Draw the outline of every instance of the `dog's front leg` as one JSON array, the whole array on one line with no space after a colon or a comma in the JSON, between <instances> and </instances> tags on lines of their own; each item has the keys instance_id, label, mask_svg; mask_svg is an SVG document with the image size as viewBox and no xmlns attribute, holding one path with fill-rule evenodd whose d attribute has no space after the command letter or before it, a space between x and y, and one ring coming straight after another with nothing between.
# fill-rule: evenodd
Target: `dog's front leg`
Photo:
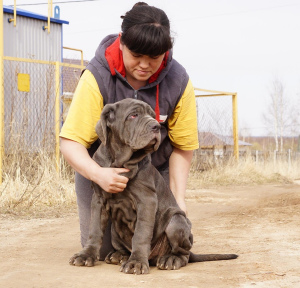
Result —
<instances>
[{"instance_id":1,"label":"dog's front leg","mask_svg":"<svg viewBox=\"0 0 300 288\"><path fill-rule=\"evenodd\" d=\"M75 254L70 258L69 263L76 266L93 266L96 260L99 255L99 253L102 243L104 232L108 222L108 215L102 202L103 201L99 193L94 193L92 198L91 207L91 219L89 231L89 238L86 245L81 252Z\"/></svg>"},{"instance_id":2,"label":"dog's front leg","mask_svg":"<svg viewBox=\"0 0 300 288\"><path fill-rule=\"evenodd\" d=\"M155 222L155 218L157 206L157 199L153 197L145 197L142 201L137 204L137 220L134 233L132 240L132 252L128 260L121 265L120 271L125 273L132 274L149 274L149 263L148 259L150 252L151 241L153 236L153 231Z\"/></svg>"}]
</instances>

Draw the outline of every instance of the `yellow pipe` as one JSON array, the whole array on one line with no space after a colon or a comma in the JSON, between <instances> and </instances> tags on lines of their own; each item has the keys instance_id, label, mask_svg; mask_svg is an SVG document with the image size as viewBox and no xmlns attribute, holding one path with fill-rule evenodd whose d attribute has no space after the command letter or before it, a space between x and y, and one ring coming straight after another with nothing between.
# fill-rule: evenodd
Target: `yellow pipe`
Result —
<instances>
[{"instance_id":1,"label":"yellow pipe","mask_svg":"<svg viewBox=\"0 0 300 288\"><path fill-rule=\"evenodd\" d=\"M50 20L52 13L51 9L52 11L52 0L48 0L48 24L49 30L48 28L48 33L50 33Z\"/></svg>"},{"instance_id":2,"label":"yellow pipe","mask_svg":"<svg viewBox=\"0 0 300 288\"><path fill-rule=\"evenodd\" d=\"M3 38L3 24L2 26L3 20L3 2L4 1L0 0L0 24L1 22L0 29L0 184L2 183L3 171L2 173L3 167L4 147L4 61L3 56L4 52L4 48L3 43L4 43Z\"/></svg>"},{"instance_id":3,"label":"yellow pipe","mask_svg":"<svg viewBox=\"0 0 300 288\"><path fill-rule=\"evenodd\" d=\"M56 153L56 169L59 174L60 166L60 147L59 142L60 122L60 63L58 62L56 62L55 75L56 75L55 86L56 95L55 96L55 131Z\"/></svg>"},{"instance_id":4,"label":"yellow pipe","mask_svg":"<svg viewBox=\"0 0 300 288\"><path fill-rule=\"evenodd\" d=\"M232 95L236 94L235 92L231 93L233 92L227 92L212 90L203 89L199 88L194 88L194 90L205 92L212 93L222 94L225 95Z\"/></svg>"},{"instance_id":5,"label":"yellow pipe","mask_svg":"<svg viewBox=\"0 0 300 288\"><path fill-rule=\"evenodd\" d=\"M16 0L14 0L14 18L9 18L8 21L10 22L14 22L14 27L16 27ZM3 13L3 2L2 5L2 9L1 13Z\"/></svg>"},{"instance_id":6,"label":"yellow pipe","mask_svg":"<svg viewBox=\"0 0 300 288\"><path fill-rule=\"evenodd\" d=\"M48 28L48 35L50 32L50 22L51 10L50 12L52 0L48 0L48 25L47 30Z\"/></svg>"},{"instance_id":7,"label":"yellow pipe","mask_svg":"<svg viewBox=\"0 0 300 288\"><path fill-rule=\"evenodd\" d=\"M53 18L53 1L51 0L50 9L50 17Z\"/></svg>"},{"instance_id":8,"label":"yellow pipe","mask_svg":"<svg viewBox=\"0 0 300 288\"><path fill-rule=\"evenodd\" d=\"M16 0L14 0L14 27L16 27Z\"/></svg>"},{"instance_id":9,"label":"yellow pipe","mask_svg":"<svg viewBox=\"0 0 300 288\"><path fill-rule=\"evenodd\" d=\"M43 27L44 30L48 29L46 30L48 30L48 35L50 32L50 20L52 13L52 0L48 0L48 25Z\"/></svg>"},{"instance_id":10,"label":"yellow pipe","mask_svg":"<svg viewBox=\"0 0 300 288\"><path fill-rule=\"evenodd\" d=\"M236 93L232 95L232 101L233 125L233 129L234 147L234 155L237 161L238 159L239 161L239 155L238 130L238 120L237 103L237 93Z\"/></svg>"},{"instance_id":11,"label":"yellow pipe","mask_svg":"<svg viewBox=\"0 0 300 288\"><path fill-rule=\"evenodd\" d=\"M55 62L53 61L48 61L40 60L25 58L20 58L8 56L4 56L5 61L6 60L15 61L24 62L33 63L46 64L50 64L55 65Z\"/></svg>"},{"instance_id":12,"label":"yellow pipe","mask_svg":"<svg viewBox=\"0 0 300 288\"><path fill-rule=\"evenodd\" d=\"M33 59L21 58L6 56L4 56L4 60L14 61L23 62L34 63L43 64L47 64L56 65L56 62L50 61L39 60ZM83 65L80 65L68 63L60 63L60 66L68 67L79 68L77 69L82 69L84 68Z\"/></svg>"},{"instance_id":13,"label":"yellow pipe","mask_svg":"<svg viewBox=\"0 0 300 288\"><path fill-rule=\"evenodd\" d=\"M77 51L81 52L81 66L83 66L83 51L79 49L67 47L63 46L63 49L65 49Z\"/></svg>"},{"instance_id":14,"label":"yellow pipe","mask_svg":"<svg viewBox=\"0 0 300 288\"><path fill-rule=\"evenodd\" d=\"M194 97L209 97L213 96L211 97L218 96L232 96L228 94L229 95L225 94L212 94L206 95L208 94L204 95L197 95Z\"/></svg>"}]
</instances>

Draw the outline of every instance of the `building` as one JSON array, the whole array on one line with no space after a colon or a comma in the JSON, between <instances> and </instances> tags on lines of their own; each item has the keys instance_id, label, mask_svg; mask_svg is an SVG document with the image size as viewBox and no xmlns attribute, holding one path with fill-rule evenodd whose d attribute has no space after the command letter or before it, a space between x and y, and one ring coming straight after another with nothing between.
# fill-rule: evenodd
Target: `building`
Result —
<instances>
[{"instance_id":1,"label":"building","mask_svg":"<svg viewBox=\"0 0 300 288\"><path fill-rule=\"evenodd\" d=\"M4 70L4 115L5 151L8 152L17 144L26 151L35 151L47 147L55 147L55 131L57 122L55 109L56 101L62 90L62 85L57 84L57 73L60 68L55 64L63 60L63 24L67 24L70 22L59 19L59 12L54 18L50 18L50 30L48 26L48 17L17 8L16 11L16 22L12 21L14 18L14 8L9 6L3 6L3 13Z\"/></svg>"},{"instance_id":2,"label":"building","mask_svg":"<svg viewBox=\"0 0 300 288\"><path fill-rule=\"evenodd\" d=\"M234 139L230 136L226 136L210 132L199 132L198 136L199 140L199 145L202 152L208 154L212 154L216 157L222 157L229 154L232 155L233 153ZM252 144L240 140L238 141L239 147L239 152L242 153L247 151L247 150Z\"/></svg>"}]
</instances>

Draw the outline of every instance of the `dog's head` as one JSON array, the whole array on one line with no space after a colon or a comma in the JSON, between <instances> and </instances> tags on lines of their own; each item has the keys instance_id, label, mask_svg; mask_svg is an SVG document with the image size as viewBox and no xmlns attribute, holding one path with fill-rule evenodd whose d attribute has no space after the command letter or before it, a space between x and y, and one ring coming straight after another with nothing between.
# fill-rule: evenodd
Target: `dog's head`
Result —
<instances>
[{"instance_id":1,"label":"dog's head","mask_svg":"<svg viewBox=\"0 0 300 288\"><path fill-rule=\"evenodd\" d=\"M129 146L133 151L142 150L149 153L157 150L160 144L161 137L160 132L160 124L155 119L155 113L151 107L146 103L142 101L133 99L125 99L113 104L106 104L102 112L101 117L96 126L96 131L102 143L106 145L112 134L114 139L118 139L121 143L120 144Z\"/></svg>"}]
</instances>

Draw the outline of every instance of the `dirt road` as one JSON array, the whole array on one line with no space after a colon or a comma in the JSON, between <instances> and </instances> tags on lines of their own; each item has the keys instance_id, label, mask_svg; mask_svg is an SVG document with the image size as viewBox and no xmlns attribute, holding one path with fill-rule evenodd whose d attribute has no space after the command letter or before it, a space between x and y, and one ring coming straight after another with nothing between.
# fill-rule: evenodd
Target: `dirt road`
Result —
<instances>
[{"instance_id":1,"label":"dirt road","mask_svg":"<svg viewBox=\"0 0 300 288\"><path fill-rule=\"evenodd\" d=\"M61 288L72 287L214 287L300 287L300 185L269 185L267 186L231 187L214 189L188 190L187 195L187 202L189 217L193 224L194 244L193 251L200 253L234 253L239 254L239 259L228 261L197 263L191 264L177 271L163 271L151 268L150 274L137 276L120 273L118 266L97 262L96 266L91 268L69 266L68 261L69 257L80 250L78 220L76 213L50 219L8 219L3 216L0 223L0 287L57 287Z\"/></svg>"}]
</instances>

